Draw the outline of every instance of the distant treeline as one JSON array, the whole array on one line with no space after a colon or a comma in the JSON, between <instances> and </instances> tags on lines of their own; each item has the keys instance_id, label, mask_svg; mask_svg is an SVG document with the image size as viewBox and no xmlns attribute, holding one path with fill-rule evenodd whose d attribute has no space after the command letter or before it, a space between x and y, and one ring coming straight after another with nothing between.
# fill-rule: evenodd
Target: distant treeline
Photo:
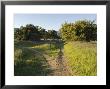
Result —
<instances>
[{"instance_id":1,"label":"distant treeline","mask_svg":"<svg viewBox=\"0 0 110 89\"><path fill-rule=\"evenodd\" d=\"M35 26L32 24L27 24L25 27L21 26L20 28L15 28L14 31L15 31L14 34L14 38L18 40L25 40L38 41L42 39L44 40L51 39L59 39L60 38L57 31L53 30L51 30L45 31L47 30L39 26Z\"/></svg>"},{"instance_id":2,"label":"distant treeline","mask_svg":"<svg viewBox=\"0 0 110 89\"><path fill-rule=\"evenodd\" d=\"M59 31L52 30L48 30L48 31L45 29L39 26L35 26L32 24L27 24L24 28L24 26L19 27L21 28L15 28L14 33L14 38L18 40L26 40L37 41L43 39L45 40L50 39L61 39L65 41L71 40L71 41L75 40L76 42L76 40L87 41L96 41L97 39L97 23L96 25L95 21L85 20L79 20L73 23L69 23L65 22L66 23L62 24L60 29L59 30Z\"/></svg>"}]
</instances>

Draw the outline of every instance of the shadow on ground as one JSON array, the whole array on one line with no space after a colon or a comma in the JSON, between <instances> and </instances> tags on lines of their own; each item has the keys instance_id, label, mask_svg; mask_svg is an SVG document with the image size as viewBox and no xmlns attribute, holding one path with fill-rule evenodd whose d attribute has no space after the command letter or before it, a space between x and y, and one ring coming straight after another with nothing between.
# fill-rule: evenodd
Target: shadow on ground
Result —
<instances>
[{"instance_id":1,"label":"shadow on ground","mask_svg":"<svg viewBox=\"0 0 110 89\"><path fill-rule=\"evenodd\" d=\"M37 61L27 61L29 62L25 61L19 62L14 66L14 72L15 70L14 74L15 72L15 76L44 76L49 75L52 71L48 64L45 62L45 64L43 63L44 61L42 63L42 61L38 59ZM47 64L47 65L46 66L46 64Z\"/></svg>"},{"instance_id":2,"label":"shadow on ground","mask_svg":"<svg viewBox=\"0 0 110 89\"><path fill-rule=\"evenodd\" d=\"M44 54L40 55L42 54L37 54L37 55L34 53L33 53L33 56L32 57L30 56L30 59L28 55L25 55L25 54L29 54L29 53L27 53L25 52L29 52L30 49L26 49L25 47L25 51L27 51L22 53L25 53L24 55L23 54L20 59L19 57L19 60L16 60L14 64L14 75L17 76L44 76L49 75L52 71L47 61L46 62L46 58L42 55ZM30 54L31 55L31 53L35 51L33 51L31 49ZM23 56L23 60L22 57L22 56Z\"/></svg>"},{"instance_id":3,"label":"shadow on ground","mask_svg":"<svg viewBox=\"0 0 110 89\"><path fill-rule=\"evenodd\" d=\"M19 42L15 44L15 47L18 51L21 50L21 54L16 56L17 60L15 58L14 64L14 75L17 76L47 76L51 74L54 70L53 71L50 65L49 65L47 60L46 59L43 55L45 54L42 54L48 50L49 51L50 49L45 48L41 48L43 47L41 45L45 44L44 43L40 43L37 45L39 45L42 47L35 48L29 48L32 47L36 46L36 42L35 44L31 42ZM59 59L63 59L61 58L63 54L61 52L62 48L63 50L63 44L64 46L63 42L53 42L55 43L51 43L51 49L52 50L59 49L60 51L58 54L58 58L59 56L58 60ZM61 61L59 60L60 65L61 63ZM45 47L45 45L43 46L44 47ZM17 53L16 51L15 53Z\"/></svg>"}]
</instances>

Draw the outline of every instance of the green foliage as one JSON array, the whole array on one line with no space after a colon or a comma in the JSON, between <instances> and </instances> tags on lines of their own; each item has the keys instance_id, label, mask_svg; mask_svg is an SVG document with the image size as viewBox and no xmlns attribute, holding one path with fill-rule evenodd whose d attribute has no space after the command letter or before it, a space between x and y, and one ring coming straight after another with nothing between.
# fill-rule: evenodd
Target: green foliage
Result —
<instances>
[{"instance_id":1,"label":"green foliage","mask_svg":"<svg viewBox=\"0 0 110 89\"><path fill-rule=\"evenodd\" d=\"M70 40L78 40L89 41L93 41L97 40L97 24L96 26L95 21L82 20L78 20L80 21L76 21L75 23L69 23L65 22L64 25L63 23L61 29L60 27L60 32L62 39L67 41Z\"/></svg>"},{"instance_id":2,"label":"green foliage","mask_svg":"<svg viewBox=\"0 0 110 89\"><path fill-rule=\"evenodd\" d=\"M79 42L75 41L77 42L68 42L68 43L64 45L64 54L66 58L66 62L67 60L68 65L71 69L72 71L72 75L81 76L96 76L97 72L97 63L96 58L97 60L96 55L97 55L96 52L97 51L96 48L96 43L86 42Z\"/></svg>"},{"instance_id":3,"label":"green foliage","mask_svg":"<svg viewBox=\"0 0 110 89\"><path fill-rule=\"evenodd\" d=\"M75 30L74 32L75 29L72 23L68 23L64 22L66 23L62 24L62 26L60 30L60 33L62 34L60 34L63 40L72 40L76 38L74 38L75 34Z\"/></svg>"},{"instance_id":4,"label":"green foliage","mask_svg":"<svg viewBox=\"0 0 110 89\"><path fill-rule=\"evenodd\" d=\"M60 37L57 35L57 31L53 30L45 31L47 30L43 28L38 26L34 26L33 24L27 24L26 27L21 26L21 27L17 29L15 27L14 36L16 40L25 40L38 41L42 39L46 40L47 39L57 39Z\"/></svg>"}]
</instances>

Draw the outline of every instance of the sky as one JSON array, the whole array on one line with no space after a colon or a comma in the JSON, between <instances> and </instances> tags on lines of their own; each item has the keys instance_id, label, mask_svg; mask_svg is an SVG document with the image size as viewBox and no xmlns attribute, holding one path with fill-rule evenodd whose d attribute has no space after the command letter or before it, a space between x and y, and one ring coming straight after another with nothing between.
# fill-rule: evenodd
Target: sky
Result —
<instances>
[{"instance_id":1,"label":"sky","mask_svg":"<svg viewBox=\"0 0 110 89\"><path fill-rule=\"evenodd\" d=\"M97 23L97 15L95 14L14 14L14 28L19 28L21 26L25 26L27 24L32 24L36 26L41 26L41 27L46 29L47 30L52 30L52 29L57 31L61 28L61 24L65 23L65 21L69 23L72 22L74 22L78 20L85 20L83 19L92 20L96 20Z\"/></svg>"}]
</instances>

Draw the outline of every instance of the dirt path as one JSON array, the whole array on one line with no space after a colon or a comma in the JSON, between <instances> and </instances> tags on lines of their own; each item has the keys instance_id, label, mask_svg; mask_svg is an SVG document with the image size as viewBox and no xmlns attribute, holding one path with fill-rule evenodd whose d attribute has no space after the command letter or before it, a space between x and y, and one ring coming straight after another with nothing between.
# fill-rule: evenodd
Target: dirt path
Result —
<instances>
[{"instance_id":1,"label":"dirt path","mask_svg":"<svg viewBox=\"0 0 110 89\"><path fill-rule=\"evenodd\" d=\"M59 51L59 52L56 58L54 58L54 59L50 57L46 54L44 53L40 53L39 51L29 48L27 49L30 49L37 53L37 55L40 54L38 55L43 54L43 57L45 57L47 62L49 65L52 71L53 72L48 75L49 76L71 76L71 73L69 67L67 66L66 59L65 59L62 51Z\"/></svg>"},{"instance_id":2,"label":"dirt path","mask_svg":"<svg viewBox=\"0 0 110 89\"><path fill-rule=\"evenodd\" d=\"M69 68L68 69L67 64L64 58L63 53L61 50L58 54L57 58L53 59L52 59L48 57L46 57L47 60L53 71L50 75L51 76L70 76L71 74ZM46 55L45 54L45 56L46 56Z\"/></svg>"}]
</instances>

